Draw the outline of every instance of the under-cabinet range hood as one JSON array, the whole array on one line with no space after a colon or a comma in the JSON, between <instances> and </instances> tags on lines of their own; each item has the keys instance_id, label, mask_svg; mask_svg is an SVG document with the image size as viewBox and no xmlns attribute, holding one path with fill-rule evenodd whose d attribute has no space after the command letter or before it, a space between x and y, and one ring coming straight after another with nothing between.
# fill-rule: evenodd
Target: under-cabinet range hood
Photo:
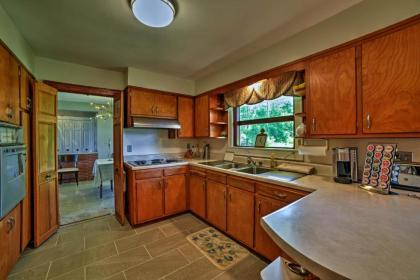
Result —
<instances>
[{"instance_id":1,"label":"under-cabinet range hood","mask_svg":"<svg viewBox=\"0 0 420 280\"><path fill-rule=\"evenodd\" d=\"M133 119L133 127L136 128L146 128L167 129L179 129L181 128L180 124L178 120L169 119L165 119L149 118L136 117L134 118Z\"/></svg>"}]
</instances>

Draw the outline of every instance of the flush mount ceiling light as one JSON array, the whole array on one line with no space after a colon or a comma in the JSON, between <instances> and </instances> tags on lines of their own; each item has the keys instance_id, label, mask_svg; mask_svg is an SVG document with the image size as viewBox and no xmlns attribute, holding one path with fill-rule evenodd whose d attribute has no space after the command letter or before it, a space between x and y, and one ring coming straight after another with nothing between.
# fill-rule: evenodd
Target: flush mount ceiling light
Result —
<instances>
[{"instance_id":1,"label":"flush mount ceiling light","mask_svg":"<svg viewBox=\"0 0 420 280\"><path fill-rule=\"evenodd\" d=\"M146 25L152 27L165 27L169 25L174 19L175 13L175 8L173 4L170 0L131 0L131 7L135 17L141 22Z\"/></svg>"}]
</instances>

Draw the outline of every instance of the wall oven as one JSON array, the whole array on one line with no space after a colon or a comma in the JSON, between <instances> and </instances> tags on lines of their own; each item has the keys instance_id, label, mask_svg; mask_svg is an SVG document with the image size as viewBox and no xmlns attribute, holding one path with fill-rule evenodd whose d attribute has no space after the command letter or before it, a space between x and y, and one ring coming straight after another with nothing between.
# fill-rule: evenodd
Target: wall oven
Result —
<instances>
[{"instance_id":1,"label":"wall oven","mask_svg":"<svg viewBox=\"0 0 420 280\"><path fill-rule=\"evenodd\" d=\"M25 176L26 154L26 149L25 145L5 145L0 147L0 219L10 212L26 195L25 186Z\"/></svg>"}]
</instances>

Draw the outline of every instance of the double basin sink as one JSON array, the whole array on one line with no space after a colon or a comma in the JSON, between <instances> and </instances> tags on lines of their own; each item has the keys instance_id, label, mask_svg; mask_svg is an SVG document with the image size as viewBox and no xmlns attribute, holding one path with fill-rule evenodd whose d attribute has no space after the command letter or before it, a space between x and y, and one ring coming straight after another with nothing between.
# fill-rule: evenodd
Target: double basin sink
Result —
<instances>
[{"instance_id":1,"label":"double basin sink","mask_svg":"<svg viewBox=\"0 0 420 280\"><path fill-rule=\"evenodd\" d=\"M264 177L268 177L279 180L284 181L293 181L306 175L304 174L294 172L282 171L277 170L263 167L257 167L244 164L226 161L212 161L210 162L202 162L198 164L200 164L213 167L232 170L243 173L256 175L260 175Z\"/></svg>"}]
</instances>

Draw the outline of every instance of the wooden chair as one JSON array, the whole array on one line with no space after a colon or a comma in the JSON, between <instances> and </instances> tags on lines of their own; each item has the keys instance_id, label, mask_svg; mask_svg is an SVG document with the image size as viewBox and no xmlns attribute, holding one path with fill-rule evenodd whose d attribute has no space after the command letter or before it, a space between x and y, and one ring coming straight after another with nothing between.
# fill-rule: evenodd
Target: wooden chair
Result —
<instances>
[{"instance_id":1,"label":"wooden chair","mask_svg":"<svg viewBox=\"0 0 420 280\"><path fill-rule=\"evenodd\" d=\"M73 174L76 181L77 186L78 186L79 172L79 168L77 167L78 161L78 155L73 154L75 155L59 155L58 161L59 163L59 168L58 172L59 178L59 183L62 184L63 174Z\"/></svg>"}]
</instances>

